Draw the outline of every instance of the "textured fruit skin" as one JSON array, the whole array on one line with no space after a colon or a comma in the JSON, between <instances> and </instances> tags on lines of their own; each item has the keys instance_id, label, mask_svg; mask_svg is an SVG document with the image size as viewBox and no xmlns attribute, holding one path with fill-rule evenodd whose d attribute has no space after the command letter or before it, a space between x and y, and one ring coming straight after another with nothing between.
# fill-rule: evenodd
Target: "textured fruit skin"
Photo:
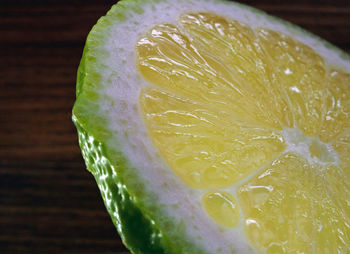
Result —
<instances>
[{"instance_id":1,"label":"textured fruit skin","mask_svg":"<svg viewBox=\"0 0 350 254\"><path fill-rule=\"evenodd\" d=\"M132 192L124 185L123 174L132 168L119 147L110 149L110 145L112 133L106 128L107 122L105 116L101 115L99 100L104 99L99 92L104 86L100 72L104 67L99 64L96 54L101 56L110 54L100 46L108 35L108 31L111 26L111 19L122 21L126 19L128 12L138 11L140 5L148 2L143 0L125 0L117 3L105 16L100 18L88 35L77 74L76 91L76 100L73 108L72 119L77 129L81 151L87 168L93 175L99 188L107 210L125 245L133 253L155 254L168 253L180 253L197 254L206 253L189 242L181 231L183 224L177 225L171 221L163 222L163 230L161 231L158 223L153 219L149 210L144 205L142 195L144 196L142 183L137 184L136 191ZM169 235L167 228L177 229L176 237ZM153 214L157 208L155 204ZM163 232L167 232L166 236Z\"/></svg>"},{"instance_id":2,"label":"textured fruit skin","mask_svg":"<svg viewBox=\"0 0 350 254\"><path fill-rule=\"evenodd\" d=\"M78 132L80 147L88 169L93 175L99 188L105 204L113 222L122 238L125 245L134 253L165 253L162 244L162 237L158 229L153 225L151 220L144 216L134 203L123 184L119 176L113 172L113 167L104 155L104 149L103 144L99 142L87 133L79 123L77 119L73 115L73 120Z\"/></svg>"},{"instance_id":3,"label":"textured fruit skin","mask_svg":"<svg viewBox=\"0 0 350 254\"><path fill-rule=\"evenodd\" d=\"M87 115L83 111L87 108L83 105L93 100L94 94L86 95L85 91L89 92L90 88L86 84L90 82L87 78L88 70L87 66L95 61L88 58L88 53L93 48L89 45L95 43L87 38L83 53L77 73L76 92L77 99L73 108L72 120L76 127L78 135L80 148L87 168L93 175L98 186L106 208L126 247L133 253L153 253L157 254L170 253L175 253L164 249L167 244L167 240L159 231L155 223L142 212L137 206L135 198L131 198L118 171L125 167L125 162L118 158L117 168L114 167L108 157L105 146L102 141L97 140L102 136L95 134L97 137L87 131L90 125L85 121ZM97 76L92 78L95 81L100 78ZM78 100L80 94L83 100ZM98 133L103 131L99 130Z\"/></svg>"},{"instance_id":4,"label":"textured fruit skin","mask_svg":"<svg viewBox=\"0 0 350 254\"><path fill-rule=\"evenodd\" d=\"M159 231L155 223L140 210L137 205L137 201L130 196L118 171L125 167L125 162L119 158L116 159L117 163L112 163L108 157L105 145L98 139L102 139L100 133L104 133L104 130L92 128L86 119L90 117L86 115L86 104L92 102L95 95L90 89L91 81L98 83L99 77L98 75L87 77L91 73L88 66L94 65L95 60L89 56L89 51L94 51L95 37L104 37L94 35L99 33L107 26L104 22L106 17L102 17L90 33L87 39L77 73L76 94L77 98L73 108L73 114L72 119L77 129L79 139L79 143L87 169L93 174L108 212L123 242L132 253L153 253L157 254L168 253L175 253L172 251L165 251L164 247L169 243L166 239ZM93 129L93 134L89 133L89 129ZM173 248L167 246L169 250Z\"/></svg>"}]
</instances>

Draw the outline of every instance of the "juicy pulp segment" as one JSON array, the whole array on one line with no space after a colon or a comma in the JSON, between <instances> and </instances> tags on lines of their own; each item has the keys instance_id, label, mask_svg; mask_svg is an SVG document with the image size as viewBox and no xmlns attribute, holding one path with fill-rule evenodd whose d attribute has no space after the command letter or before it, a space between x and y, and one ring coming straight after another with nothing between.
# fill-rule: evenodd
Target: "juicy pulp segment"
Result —
<instances>
[{"instance_id":1,"label":"juicy pulp segment","mask_svg":"<svg viewBox=\"0 0 350 254\"><path fill-rule=\"evenodd\" d=\"M305 135L313 137L319 133L324 113L324 104L326 91L325 86L326 72L324 59L313 50L305 45L295 41L289 37L267 29L258 29L256 32L261 46L263 47L267 55L270 59L274 70L272 75L275 78L270 81L279 83L280 89L284 92L290 103L295 124L300 128Z\"/></svg>"},{"instance_id":2,"label":"juicy pulp segment","mask_svg":"<svg viewBox=\"0 0 350 254\"><path fill-rule=\"evenodd\" d=\"M206 210L211 217L217 222L221 225L227 227L234 227L238 224L239 218L239 208L235 199L232 195L226 192L218 191L210 192L205 194L202 198L203 205Z\"/></svg>"},{"instance_id":3,"label":"juicy pulp segment","mask_svg":"<svg viewBox=\"0 0 350 254\"><path fill-rule=\"evenodd\" d=\"M229 82L230 92L236 95L233 99L236 107L242 107L244 113L253 115L250 121L255 123L258 118L260 127L263 124L278 129L285 127L294 127L294 122L288 101L284 93L281 84L276 82L276 77L273 72L270 58L266 58L266 53L254 31L247 26L237 21L229 21L214 14L189 14L181 17L179 22L185 29L192 39L193 46L198 49L206 49L200 52L221 60L216 60L217 64L214 67L217 77L221 78L223 73L227 73L225 81Z\"/></svg>"},{"instance_id":4,"label":"juicy pulp segment","mask_svg":"<svg viewBox=\"0 0 350 254\"><path fill-rule=\"evenodd\" d=\"M346 250L350 241L349 208L348 201L350 197L349 187L347 185L348 180L342 180L343 170L335 166L324 168L310 164L299 156L292 154L286 154L276 160L263 172L259 174L253 179L238 189L239 202L243 210L245 217L246 232L253 243L259 247L263 246L268 253L270 248L280 248L279 253L301 252L306 253L327 253L339 253L338 250ZM339 179L342 183L335 183L334 179Z\"/></svg>"},{"instance_id":5,"label":"juicy pulp segment","mask_svg":"<svg viewBox=\"0 0 350 254\"><path fill-rule=\"evenodd\" d=\"M147 126L155 144L168 164L181 179L190 186L198 188L208 188L227 187L241 180L268 162L284 150L283 137L271 129L258 128L233 120L225 109L219 109L200 102L194 102L188 99L184 99L172 93L153 88L146 88L140 102L144 112Z\"/></svg>"},{"instance_id":6,"label":"juicy pulp segment","mask_svg":"<svg viewBox=\"0 0 350 254\"><path fill-rule=\"evenodd\" d=\"M151 29L137 44L138 64L142 76L153 85L142 89L140 96L140 107L153 144L176 175L189 186L202 189L226 188L235 184L239 201L228 201L218 194L221 190L214 190L202 198L203 207L215 221L224 226L232 227L238 224L231 218L244 219L244 226L248 237L257 248L272 253L312 252L316 250L322 253L350 249L349 214L349 117L350 111L349 74L330 66L311 48L286 36L265 28L253 29L237 21L229 21L215 14L199 13L181 15L178 25L162 24ZM311 162L302 157L302 152L283 154L287 146L282 132L285 128L299 130L312 140L308 152L316 159ZM339 154L340 164L329 158L324 143L333 144L333 149ZM243 214L236 213L230 204L242 208ZM225 206L228 218L222 218L222 210L217 208ZM340 188L335 178L344 185Z\"/></svg>"},{"instance_id":7,"label":"juicy pulp segment","mask_svg":"<svg viewBox=\"0 0 350 254\"><path fill-rule=\"evenodd\" d=\"M349 87L350 81L350 74L340 70L333 70L335 69L329 71L329 74L327 78L326 85L327 88L325 102L325 111L320 132L320 139L325 142L328 142L335 139L339 134L344 133L348 133L350 128L350 91Z\"/></svg>"}]
</instances>

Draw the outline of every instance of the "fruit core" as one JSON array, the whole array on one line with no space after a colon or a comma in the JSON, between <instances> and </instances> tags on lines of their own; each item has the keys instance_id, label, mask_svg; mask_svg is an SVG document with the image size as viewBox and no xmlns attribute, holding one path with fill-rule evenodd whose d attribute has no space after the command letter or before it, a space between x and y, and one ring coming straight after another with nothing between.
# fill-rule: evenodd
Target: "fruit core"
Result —
<instances>
[{"instance_id":1,"label":"fruit core","mask_svg":"<svg viewBox=\"0 0 350 254\"><path fill-rule=\"evenodd\" d=\"M202 190L203 194L200 200L204 209L211 218L225 229L243 227L248 238L256 248L268 253L335 253L349 247L350 237L349 213L350 209L350 146L349 122L350 112L350 74L326 63L325 59L308 46L288 36L264 27L253 28L241 22L210 13L191 13L181 15L177 24L161 24L154 27L139 40L136 46L138 67L141 75L151 84L140 92L140 108L148 131L153 143L165 161L178 177L190 187Z\"/></svg>"},{"instance_id":2,"label":"fruit core","mask_svg":"<svg viewBox=\"0 0 350 254\"><path fill-rule=\"evenodd\" d=\"M286 151L295 153L306 159L310 164L328 165L333 164L338 164L339 162L338 154L337 153L330 143L326 143L321 141L316 137L310 137L306 136L297 128L289 128L282 131L285 141L287 145L286 147Z\"/></svg>"}]
</instances>

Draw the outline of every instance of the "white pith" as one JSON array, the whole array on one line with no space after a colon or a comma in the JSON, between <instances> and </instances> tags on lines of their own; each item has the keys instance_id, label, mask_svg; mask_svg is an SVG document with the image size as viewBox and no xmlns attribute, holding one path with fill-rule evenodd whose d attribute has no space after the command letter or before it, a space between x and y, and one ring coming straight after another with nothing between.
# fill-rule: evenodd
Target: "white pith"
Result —
<instances>
[{"instance_id":1,"label":"white pith","mask_svg":"<svg viewBox=\"0 0 350 254\"><path fill-rule=\"evenodd\" d=\"M100 102L101 106L109 114L110 124L109 128L115 135L116 142L122 146L124 154L136 171L134 172L145 185L146 189L151 193L155 190L162 190L157 192L159 205L163 205L166 212L165 216L174 217L177 222L185 221L187 237L193 242L203 247L210 253L217 253L220 248L224 254L234 251L241 253L255 252L243 234L243 220L242 215L238 226L232 229L224 228L212 221L202 207L200 201L205 190L192 189L181 181L161 158L153 145L146 128L140 111L139 100L140 91L143 87L152 85L145 81L137 70L135 46L140 37L157 24L166 23L176 24L180 15L187 12L213 12L230 19L234 19L247 24L254 28L259 27L265 27L282 32L300 41L313 48L322 56L327 59L330 65L335 65L344 69L350 70L350 62L342 58L339 54L324 46L321 42L298 31L244 8L237 5L205 0L190 1L171 0L167 2L162 2L155 4L148 3L143 6L144 13L128 17L126 21L115 26L111 32L109 39L104 47L110 52L110 56L100 61L109 68L103 73L105 80L111 80L111 85L106 86L101 92L114 99L113 104L106 102ZM325 163L310 155L309 147L313 140L302 136L297 129L285 129L283 133L287 146L286 151L303 154L306 159L313 163ZM338 160L336 154L329 144L325 144L330 154L335 156L335 164ZM237 185L235 185L229 188L234 196ZM300 144L299 140L304 140Z\"/></svg>"}]
</instances>

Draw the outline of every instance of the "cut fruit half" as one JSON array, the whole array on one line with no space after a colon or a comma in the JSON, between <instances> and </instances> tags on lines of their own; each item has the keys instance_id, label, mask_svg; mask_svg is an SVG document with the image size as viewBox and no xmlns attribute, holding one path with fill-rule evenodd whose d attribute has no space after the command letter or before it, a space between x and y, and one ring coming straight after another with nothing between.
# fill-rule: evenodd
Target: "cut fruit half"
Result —
<instances>
[{"instance_id":1,"label":"cut fruit half","mask_svg":"<svg viewBox=\"0 0 350 254\"><path fill-rule=\"evenodd\" d=\"M78 73L77 98L73 111L73 118L78 130L80 144L87 167L95 177L107 208L126 246L135 253L350 253L350 58L332 45L288 23L241 4L215 0L179 1L135 1L120 1L101 19L89 34Z\"/></svg>"}]
</instances>

